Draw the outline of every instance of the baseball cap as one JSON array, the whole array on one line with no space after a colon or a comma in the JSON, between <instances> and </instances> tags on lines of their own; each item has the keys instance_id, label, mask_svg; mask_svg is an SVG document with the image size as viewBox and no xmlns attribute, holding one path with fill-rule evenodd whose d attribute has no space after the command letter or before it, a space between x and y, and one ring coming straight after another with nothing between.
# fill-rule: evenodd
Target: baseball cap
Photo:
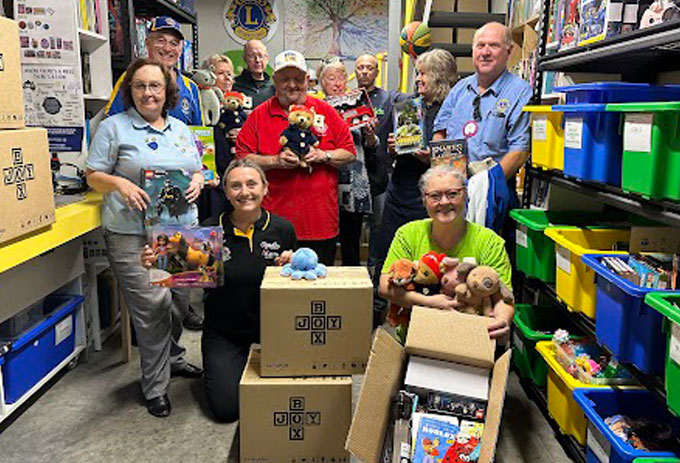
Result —
<instances>
[{"instance_id":1,"label":"baseball cap","mask_svg":"<svg viewBox=\"0 0 680 463\"><path fill-rule=\"evenodd\" d=\"M173 32L177 33L182 40L184 40L184 36L181 31L180 25L177 21L172 18L168 16L160 16L152 19L151 25L148 32L164 31Z\"/></svg>"},{"instance_id":2,"label":"baseball cap","mask_svg":"<svg viewBox=\"0 0 680 463\"><path fill-rule=\"evenodd\" d=\"M305 73L307 73L307 68L306 63L304 57L300 52L293 50L285 50L277 55L275 59L274 68L274 72L276 72L287 67L294 67L300 70Z\"/></svg>"}]
</instances>

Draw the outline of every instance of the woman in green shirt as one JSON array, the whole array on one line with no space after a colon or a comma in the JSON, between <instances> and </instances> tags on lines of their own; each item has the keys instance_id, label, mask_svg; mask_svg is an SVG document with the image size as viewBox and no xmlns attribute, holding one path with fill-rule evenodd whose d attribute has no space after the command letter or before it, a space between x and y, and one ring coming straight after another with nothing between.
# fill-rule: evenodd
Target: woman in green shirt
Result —
<instances>
[{"instance_id":1,"label":"woman in green shirt","mask_svg":"<svg viewBox=\"0 0 680 463\"><path fill-rule=\"evenodd\" d=\"M407 291L400 287L390 283L388 274L391 264L399 259L417 260L427 252L432 251L461 259L473 258L478 265L487 265L495 269L506 286L511 289L511 267L503 239L491 230L465 220L466 196L466 179L461 173L449 166L439 166L428 169L422 176L419 185L429 218L410 222L398 229L392 242L380 277L380 295L405 309L417 305L446 310L456 310L456 303L453 298L443 294L426 295L413 291ZM514 313L514 307L501 300L494 305L494 314L495 322L489 325L490 338L505 340L509 337L510 326Z\"/></svg>"}]
</instances>

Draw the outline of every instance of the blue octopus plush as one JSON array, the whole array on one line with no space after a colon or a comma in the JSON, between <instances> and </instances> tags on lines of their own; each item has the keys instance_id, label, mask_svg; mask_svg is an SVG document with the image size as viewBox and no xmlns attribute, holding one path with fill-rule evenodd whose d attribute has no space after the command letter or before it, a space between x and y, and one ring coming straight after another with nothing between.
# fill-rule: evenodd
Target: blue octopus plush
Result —
<instances>
[{"instance_id":1,"label":"blue octopus plush","mask_svg":"<svg viewBox=\"0 0 680 463\"><path fill-rule=\"evenodd\" d=\"M290 263L284 265L281 271L281 276L290 277L294 280L306 279L309 280L314 280L327 276L327 270L325 265L318 263L318 256L311 248L301 248L293 253Z\"/></svg>"}]
</instances>

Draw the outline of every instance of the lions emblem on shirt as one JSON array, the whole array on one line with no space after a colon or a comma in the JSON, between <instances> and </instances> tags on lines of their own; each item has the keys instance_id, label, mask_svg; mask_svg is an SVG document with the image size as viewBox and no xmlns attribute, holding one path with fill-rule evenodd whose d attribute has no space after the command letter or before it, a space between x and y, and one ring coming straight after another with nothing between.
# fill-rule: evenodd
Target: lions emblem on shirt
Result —
<instances>
[{"instance_id":1,"label":"lions emblem on shirt","mask_svg":"<svg viewBox=\"0 0 680 463\"><path fill-rule=\"evenodd\" d=\"M186 98L182 98L180 105L181 105L181 111L187 116L189 116L191 107L189 100Z\"/></svg>"},{"instance_id":2,"label":"lions emblem on shirt","mask_svg":"<svg viewBox=\"0 0 680 463\"><path fill-rule=\"evenodd\" d=\"M222 254L222 258L223 262L227 262L231 260L232 257L231 253L231 251L228 247L224 246L223 249Z\"/></svg>"}]
</instances>

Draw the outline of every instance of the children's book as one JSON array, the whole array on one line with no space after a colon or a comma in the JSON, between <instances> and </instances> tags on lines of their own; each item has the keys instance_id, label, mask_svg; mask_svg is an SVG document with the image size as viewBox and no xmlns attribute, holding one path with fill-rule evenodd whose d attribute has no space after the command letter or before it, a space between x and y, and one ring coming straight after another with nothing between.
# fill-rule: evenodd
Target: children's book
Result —
<instances>
[{"instance_id":1,"label":"children's book","mask_svg":"<svg viewBox=\"0 0 680 463\"><path fill-rule=\"evenodd\" d=\"M452 446L455 445L457 437L460 427L445 421L433 418L422 418L419 423L416 439L414 443L414 450L412 463L437 463L442 462ZM451 460L452 462L457 460Z\"/></svg>"},{"instance_id":2,"label":"children's book","mask_svg":"<svg viewBox=\"0 0 680 463\"><path fill-rule=\"evenodd\" d=\"M422 99L418 97L399 102L394 104L395 132L396 153L399 155L406 154L410 154L424 147L424 120L422 108Z\"/></svg>"},{"instance_id":3,"label":"children's book","mask_svg":"<svg viewBox=\"0 0 680 463\"><path fill-rule=\"evenodd\" d=\"M145 222L147 226L164 225L193 225L187 222L190 211L193 206L187 201L185 194L192 178L188 171L177 169L144 169L142 173L142 187L149 197L151 201L145 212Z\"/></svg>"},{"instance_id":4,"label":"children's book","mask_svg":"<svg viewBox=\"0 0 680 463\"><path fill-rule=\"evenodd\" d=\"M223 231L221 227L192 227L159 225L149 228L150 242L156 258L155 266L150 271L150 281L152 285L167 287L186 288L212 288L221 286L223 279L223 262L222 258L223 240Z\"/></svg>"},{"instance_id":5,"label":"children's book","mask_svg":"<svg viewBox=\"0 0 680 463\"><path fill-rule=\"evenodd\" d=\"M199 154L201 157L204 171L216 172L215 149L214 132L212 127L204 126L188 126L194 137Z\"/></svg>"},{"instance_id":6,"label":"children's book","mask_svg":"<svg viewBox=\"0 0 680 463\"><path fill-rule=\"evenodd\" d=\"M429 143L430 149L430 163L432 167L440 165L446 165L454 168L467 177L467 166L468 162L467 147L467 141L463 139L457 140L447 140L433 141Z\"/></svg>"},{"instance_id":7,"label":"children's book","mask_svg":"<svg viewBox=\"0 0 680 463\"><path fill-rule=\"evenodd\" d=\"M353 89L342 95L336 96L330 96L325 99L340 115L350 128L361 127L373 122L377 121L370 99L365 89Z\"/></svg>"}]
</instances>

